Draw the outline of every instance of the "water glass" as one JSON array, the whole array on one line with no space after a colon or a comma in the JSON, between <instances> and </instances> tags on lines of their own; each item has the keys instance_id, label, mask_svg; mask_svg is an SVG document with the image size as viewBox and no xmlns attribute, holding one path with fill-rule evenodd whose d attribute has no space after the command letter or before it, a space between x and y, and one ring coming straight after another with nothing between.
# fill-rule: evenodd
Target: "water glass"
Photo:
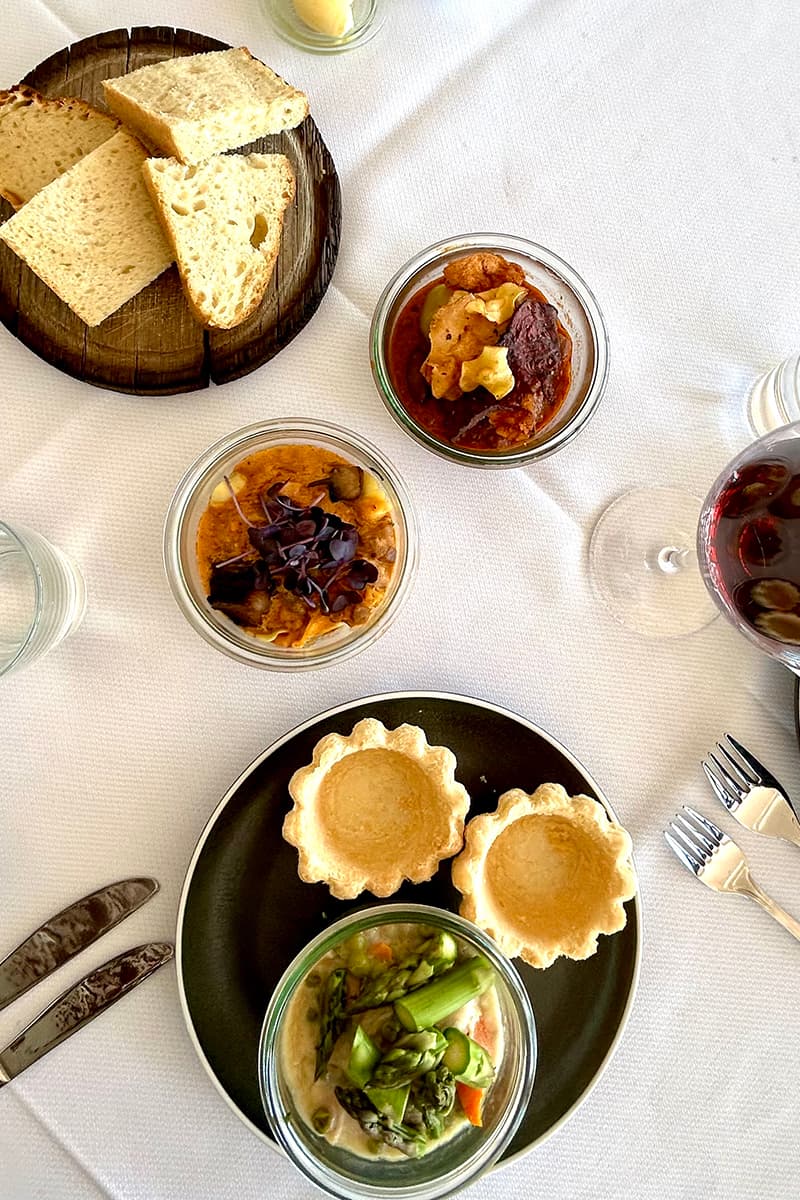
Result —
<instances>
[{"instance_id":1,"label":"water glass","mask_svg":"<svg viewBox=\"0 0 800 1200\"><path fill-rule=\"evenodd\" d=\"M800 354L795 354L756 380L748 396L748 420L755 434L759 437L787 424L800 420Z\"/></svg>"},{"instance_id":2,"label":"water glass","mask_svg":"<svg viewBox=\"0 0 800 1200\"><path fill-rule=\"evenodd\" d=\"M77 628L84 615L86 603L85 585L79 570L69 557L39 534L16 522L13 527L0 520L0 677L41 657Z\"/></svg>"}]
</instances>

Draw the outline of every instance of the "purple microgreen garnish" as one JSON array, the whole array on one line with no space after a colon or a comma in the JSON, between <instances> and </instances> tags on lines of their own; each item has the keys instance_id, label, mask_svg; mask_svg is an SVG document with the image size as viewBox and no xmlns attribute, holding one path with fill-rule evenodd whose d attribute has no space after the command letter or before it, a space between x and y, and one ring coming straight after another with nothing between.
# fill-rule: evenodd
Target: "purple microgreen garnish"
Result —
<instances>
[{"instance_id":1,"label":"purple microgreen garnish","mask_svg":"<svg viewBox=\"0 0 800 1200\"><path fill-rule=\"evenodd\" d=\"M279 586L301 599L308 608L326 613L339 613L349 606L362 603L362 593L368 584L376 582L379 574L376 565L364 559L357 559L358 529L335 514L322 509L317 502L306 506L281 493L285 481L273 484L259 497L266 520L258 525L246 518L226 477L237 511L248 528L248 538L252 549L213 566L209 602L237 619L237 611L255 611L253 602L257 593L269 595ZM268 602L265 597L255 607L262 607Z\"/></svg>"},{"instance_id":2,"label":"purple microgreen garnish","mask_svg":"<svg viewBox=\"0 0 800 1200\"><path fill-rule=\"evenodd\" d=\"M224 568L241 561L247 557L252 551L247 550L242 553L221 562L213 565L215 569Z\"/></svg>"},{"instance_id":3,"label":"purple microgreen garnish","mask_svg":"<svg viewBox=\"0 0 800 1200\"><path fill-rule=\"evenodd\" d=\"M242 509L235 491L232 486L228 476L224 474L223 479L228 489L232 500L237 511L242 520L247 526L252 528L253 524L245 515Z\"/></svg>"}]
</instances>

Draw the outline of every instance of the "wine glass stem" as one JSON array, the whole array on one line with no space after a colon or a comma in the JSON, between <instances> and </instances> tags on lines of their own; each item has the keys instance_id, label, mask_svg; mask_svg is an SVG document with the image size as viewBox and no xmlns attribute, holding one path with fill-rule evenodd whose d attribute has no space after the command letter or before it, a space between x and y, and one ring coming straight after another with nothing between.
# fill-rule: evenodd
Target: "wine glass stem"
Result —
<instances>
[{"instance_id":1,"label":"wine glass stem","mask_svg":"<svg viewBox=\"0 0 800 1200\"><path fill-rule=\"evenodd\" d=\"M689 561L691 553L688 549L676 546L668 546L660 548L655 557L655 567L666 575L673 575L685 568Z\"/></svg>"}]
</instances>

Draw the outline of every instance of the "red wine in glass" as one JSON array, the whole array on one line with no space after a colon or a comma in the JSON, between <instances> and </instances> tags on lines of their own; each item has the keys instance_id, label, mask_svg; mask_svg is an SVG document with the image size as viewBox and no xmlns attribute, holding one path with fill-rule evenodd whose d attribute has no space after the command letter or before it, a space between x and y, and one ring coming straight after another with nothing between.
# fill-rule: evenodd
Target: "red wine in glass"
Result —
<instances>
[{"instance_id":1,"label":"red wine in glass","mask_svg":"<svg viewBox=\"0 0 800 1200\"><path fill-rule=\"evenodd\" d=\"M716 481L702 508L698 533L698 560L706 583L725 616L762 649L800 675L800 422L766 435L734 459Z\"/></svg>"}]
</instances>

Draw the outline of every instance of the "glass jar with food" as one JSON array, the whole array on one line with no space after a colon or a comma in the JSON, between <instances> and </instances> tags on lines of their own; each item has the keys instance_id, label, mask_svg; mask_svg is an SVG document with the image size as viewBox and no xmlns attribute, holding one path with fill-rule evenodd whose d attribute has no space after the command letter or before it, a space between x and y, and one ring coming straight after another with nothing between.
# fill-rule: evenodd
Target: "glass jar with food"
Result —
<instances>
[{"instance_id":1,"label":"glass jar with food","mask_svg":"<svg viewBox=\"0 0 800 1200\"><path fill-rule=\"evenodd\" d=\"M383 21L383 0L262 0L277 33L286 41L304 50L320 54L334 54L356 48L371 40L380 29Z\"/></svg>"},{"instance_id":2,"label":"glass jar with food","mask_svg":"<svg viewBox=\"0 0 800 1200\"><path fill-rule=\"evenodd\" d=\"M604 390L608 364L607 336L598 304L579 276L552 252L521 239L497 234L474 234L433 245L403 267L386 287L377 305L371 331L371 359L375 382L391 414L416 440L442 456L467 465L490 467L517 466L551 453L575 436L594 410Z\"/></svg>"},{"instance_id":3,"label":"glass jar with food","mask_svg":"<svg viewBox=\"0 0 800 1200\"><path fill-rule=\"evenodd\" d=\"M379 452L360 439L324 422L272 422L246 427L210 448L188 471L174 495L165 526L165 561L174 596L193 625L211 644L242 661L268 667L308 666L338 660L371 642L395 614L411 582L416 552L414 518L402 484Z\"/></svg>"},{"instance_id":4,"label":"glass jar with food","mask_svg":"<svg viewBox=\"0 0 800 1200\"><path fill-rule=\"evenodd\" d=\"M278 983L265 1020L260 1058L263 1101L275 1135L299 1167L322 1188L337 1196L386 1195L396 1188L409 1196L438 1197L459 1189L493 1163L507 1145L523 1114L532 1083L535 1060L535 1035L529 1002L513 967L482 932L463 919L426 906L383 905L341 920L305 948Z\"/></svg>"}]
</instances>

